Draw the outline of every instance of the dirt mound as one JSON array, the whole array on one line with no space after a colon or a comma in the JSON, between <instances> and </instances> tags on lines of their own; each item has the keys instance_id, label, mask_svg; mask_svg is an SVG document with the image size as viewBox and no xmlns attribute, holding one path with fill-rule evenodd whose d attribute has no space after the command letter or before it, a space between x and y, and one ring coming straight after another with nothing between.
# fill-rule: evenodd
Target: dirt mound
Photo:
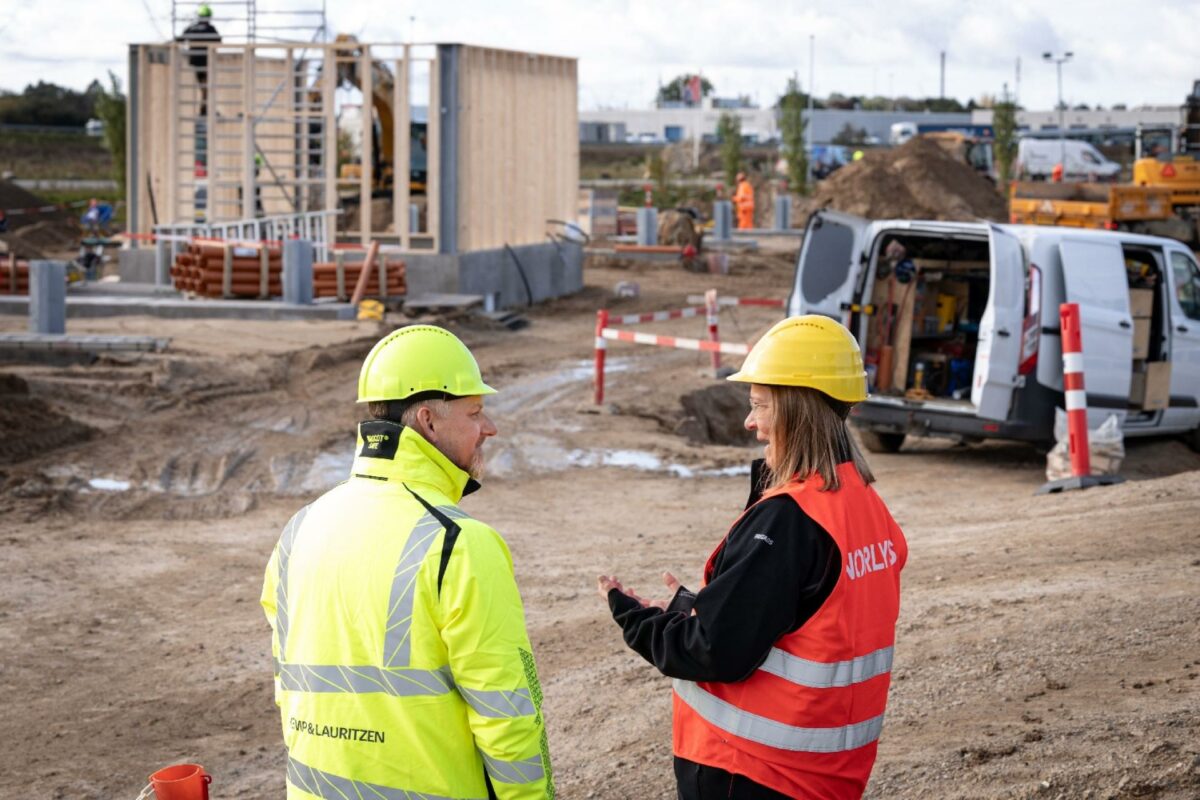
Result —
<instances>
[{"instance_id":1,"label":"dirt mound","mask_svg":"<svg viewBox=\"0 0 1200 800\"><path fill-rule=\"evenodd\" d=\"M739 446L753 443L754 435L744 428L744 421L748 407L748 386L723 382L689 392L679 397L684 414L674 431L696 444L718 444Z\"/></svg>"},{"instance_id":2,"label":"dirt mound","mask_svg":"<svg viewBox=\"0 0 1200 800\"><path fill-rule=\"evenodd\" d=\"M0 234L0 240L6 243L9 251L23 258L40 258L61 256L77 247L79 238L79 226L70 214L62 210L44 213L8 215L7 220L8 233ZM46 200L9 181L0 181L0 210L10 211L38 208L48 205Z\"/></svg>"},{"instance_id":3,"label":"dirt mound","mask_svg":"<svg viewBox=\"0 0 1200 800\"><path fill-rule=\"evenodd\" d=\"M812 197L797 204L793 214L793 224L802 227L813 212L827 207L870 219L900 218L950 220L974 220L979 218L1002 221L1007 218L1006 204L993 185L969 166L955 159L934 143L916 137L899 148L867 152L862 160L849 164L821 183Z\"/></svg>"},{"instance_id":4,"label":"dirt mound","mask_svg":"<svg viewBox=\"0 0 1200 800\"><path fill-rule=\"evenodd\" d=\"M92 429L56 411L41 400L30 396L26 382L18 376L0 373L0 465L13 464L31 457L42 455L57 448L89 439L93 433Z\"/></svg>"},{"instance_id":5,"label":"dirt mound","mask_svg":"<svg viewBox=\"0 0 1200 800\"><path fill-rule=\"evenodd\" d=\"M662 245L670 245L685 246L689 244L699 249L701 240L701 235L697 230L690 215L681 211L667 210L660 214L658 222L658 242Z\"/></svg>"}]
</instances>

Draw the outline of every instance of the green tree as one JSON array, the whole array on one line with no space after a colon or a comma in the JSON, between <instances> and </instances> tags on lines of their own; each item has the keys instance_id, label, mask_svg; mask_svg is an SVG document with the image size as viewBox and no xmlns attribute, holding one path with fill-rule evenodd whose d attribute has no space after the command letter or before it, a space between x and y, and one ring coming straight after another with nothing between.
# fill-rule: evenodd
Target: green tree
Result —
<instances>
[{"instance_id":1,"label":"green tree","mask_svg":"<svg viewBox=\"0 0 1200 800\"><path fill-rule=\"evenodd\" d=\"M993 111L994 154L1000 187L1006 189L1012 177L1012 170L1018 150L1016 111L1016 105L1010 98L1006 90L1001 101L995 104Z\"/></svg>"},{"instance_id":2,"label":"green tree","mask_svg":"<svg viewBox=\"0 0 1200 800\"><path fill-rule=\"evenodd\" d=\"M678 76L668 83L659 88L656 99L656 105L661 106L667 102L683 102L685 85L695 76L686 73ZM714 91L714 87L712 83L700 75L701 97L710 97Z\"/></svg>"},{"instance_id":3,"label":"green tree","mask_svg":"<svg viewBox=\"0 0 1200 800\"><path fill-rule=\"evenodd\" d=\"M721 161L725 173L726 185L730 187L734 186L737 172L741 170L742 154L741 123L739 115L726 112L719 117L717 129L717 135L720 142Z\"/></svg>"},{"instance_id":4,"label":"green tree","mask_svg":"<svg viewBox=\"0 0 1200 800\"><path fill-rule=\"evenodd\" d=\"M787 159L789 182L793 190L802 195L808 195L807 177L808 165L808 157L805 147L805 134L808 122L804 112L807 99L801 92L797 77L793 75L788 81L785 92L778 101L779 123L784 151Z\"/></svg>"},{"instance_id":5,"label":"green tree","mask_svg":"<svg viewBox=\"0 0 1200 800\"><path fill-rule=\"evenodd\" d=\"M105 89L100 83L95 83L94 102L94 111L96 116L104 124L103 135L104 143L112 156L116 180L123 197L125 193L126 163L126 96L122 93L119 80L113 72L109 70L110 89Z\"/></svg>"}]
</instances>

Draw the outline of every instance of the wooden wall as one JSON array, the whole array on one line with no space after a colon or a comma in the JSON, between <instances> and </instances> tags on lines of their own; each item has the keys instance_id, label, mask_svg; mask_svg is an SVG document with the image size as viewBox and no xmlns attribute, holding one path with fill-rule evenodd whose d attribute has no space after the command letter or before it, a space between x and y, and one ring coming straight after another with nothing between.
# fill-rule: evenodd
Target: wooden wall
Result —
<instances>
[{"instance_id":1,"label":"wooden wall","mask_svg":"<svg viewBox=\"0 0 1200 800\"><path fill-rule=\"evenodd\" d=\"M457 201L457 250L463 252L545 242L547 219L574 220L577 213L579 154L578 141L577 63L575 59L469 46L463 46L459 55L459 141Z\"/></svg>"}]
</instances>

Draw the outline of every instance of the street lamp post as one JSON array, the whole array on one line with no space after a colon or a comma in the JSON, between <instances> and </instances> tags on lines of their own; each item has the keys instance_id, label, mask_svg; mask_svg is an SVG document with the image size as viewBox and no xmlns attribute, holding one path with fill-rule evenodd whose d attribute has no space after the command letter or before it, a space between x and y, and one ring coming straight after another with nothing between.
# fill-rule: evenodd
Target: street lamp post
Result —
<instances>
[{"instance_id":1,"label":"street lamp post","mask_svg":"<svg viewBox=\"0 0 1200 800\"><path fill-rule=\"evenodd\" d=\"M1060 141L1060 161L1064 174L1066 169L1065 146L1064 114L1062 84L1062 65L1070 60L1074 56L1070 50L1057 55L1051 52L1043 52L1043 59L1048 63L1055 63L1057 72L1058 107L1058 122Z\"/></svg>"}]
</instances>

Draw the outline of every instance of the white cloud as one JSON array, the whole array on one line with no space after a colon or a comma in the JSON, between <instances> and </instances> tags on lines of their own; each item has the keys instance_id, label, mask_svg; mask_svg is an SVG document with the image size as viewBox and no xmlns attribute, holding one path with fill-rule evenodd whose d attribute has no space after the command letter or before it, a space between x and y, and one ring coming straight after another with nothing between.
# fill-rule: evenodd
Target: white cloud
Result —
<instances>
[{"instance_id":1,"label":"white cloud","mask_svg":"<svg viewBox=\"0 0 1200 800\"><path fill-rule=\"evenodd\" d=\"M434 4L403 0L343 0L328 7L333 30L355 33L363 41L426 41L461 42L574 56L580 60L580 106L648 105L659 83L684 72L701 69L723 95L746 94L770 104L794 71L808 85L809 36L815 36L817 93L936 95L939 81L939 51L946 50L946 93L962 100L999 92L1004 82L1014 89L1017 58L1021 59L1021 101L1031 108L1049 108L1057 96L1054 68L1040 60L1043 50L1073 50L1076 56L1063 70L1064 94L1070 102L1178 104L1200 74L1200 51L1193 40L1200 27L1200 4L1192 0L1058 0L1006 0L706 0L684 5L632 0L447 0ZM164 0L112 0L103 6L81 0L10 0L12 8L0 25L0 89L19 90L26 84L44 79L80 88L110 69L124 76L128 42L157 40L156 28L170 29L170 5ZM276 7L314 7L314 0L275 0Z\"/></svg>"}]
</instances>

